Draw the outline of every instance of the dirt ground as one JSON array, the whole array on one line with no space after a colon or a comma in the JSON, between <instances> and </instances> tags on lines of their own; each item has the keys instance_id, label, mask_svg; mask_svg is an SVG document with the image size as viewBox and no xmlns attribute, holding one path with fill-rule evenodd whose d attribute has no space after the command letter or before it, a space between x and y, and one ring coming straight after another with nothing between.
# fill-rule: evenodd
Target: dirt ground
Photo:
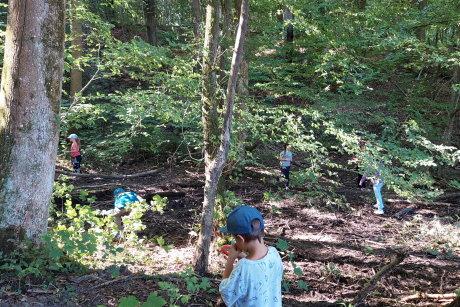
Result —
<instances>
[{"instance_id":1,"label":"dirt ground","mask_svg":"<svg viewBox=\"0 0 460 307\"><path fill-rule=\"evenodd\" d=\"M458 245L447 248L442 235L447 231L453 240L459 240L460 218L460 205L457 199L437 204L421 203L409 204L384 190L387 212L383 217L372 214L373 197L370 189L362 191L355 188L355 174L341 173L342 185L336 192L345 195L348 206L335 206L305 196L305 191L297 190L283 191L261 179L272 170L259 170L245 172L238 185L230 187L243 201L260 209L265 216L267 233L266 242L273 245L279 238L288 242L288 250L294 254L294 263L303 270L303 276L298 277L294 274L292 265L284 254L286 279L292 282L292 286L283 296L283 306L336 306L338 301L351 302L371 278L398 255L404 258L376 283L375 287L367 293L365 303L370 306L438 306L453 300L452 294L460 287L460 253ZM146 244L144 252L150 260L142 265L137 262L122 264L119 276L113 277L108 270L95 270L83 275L61 275L45 289L39 285L30 284L21 292L0 290L0 306L116 306L122 296L133 295L144 301L152 291L158 290L158 281L182 282L176 273L183 271L190 265L196 238L194 231L200 217L203 181L202 170L191 167L165 169L155 175L118 181L89 178L73 179L74 186L88 190L99 198L95 205L98 209L110 209L112 202L112 189L117 186L123 186L138 192L147 199L156 193L169 196L164 214L148 213L145 221L147 228L144 234L148 237L160 235L174 248L168 252L155 244ZM222 257L213 252L210 259L211 283L217 289L223 262ZM218 298L217 293L193 297L191 306L206 306L208 302L215 303ZM399 219L394 215L409 206L413 211ZM301 279L309 285L308 290L301 290L295 284ZM263 195L269 188L276 197L269 199ZM437 247L430 249L431 239Z\"/></svg>"}]
</instances>

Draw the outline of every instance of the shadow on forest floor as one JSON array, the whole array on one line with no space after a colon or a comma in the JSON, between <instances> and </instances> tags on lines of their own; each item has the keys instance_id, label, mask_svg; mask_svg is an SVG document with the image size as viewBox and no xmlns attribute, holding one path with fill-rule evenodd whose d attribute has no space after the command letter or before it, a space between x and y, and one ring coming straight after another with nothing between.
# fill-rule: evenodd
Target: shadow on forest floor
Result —
<instances>
[{"instance_id":1,"label":"shadow on forest floor","mask_svg":"<svg viewBox=\"0 0 460 307\"><path fill-rule=\"evenodd\" d=\"M437 227L457 230L449 236L458 236L458 228L453 217L460 214L460 205L438 207L428 204L417 204L415 213L402 221L392 216L407 205L397 202L388 204L388 215L376 216L372 214L369 191L358 192L353 188L354 178L349 177L344 183L342 190L350 204L348 210L338 210L320 205L308 204L298 191L280 192L277 200L263 200L261 193L267 183L251 179L251 184L239 184L235 189L238 196L261 209L266 218L267 235L266 240L269 244L275 244L279 238L285 240L294 256L294 262L303 272L302 276L296 276L292 265L284 254L285 278L292 283L290 291L283 296L283 306L334 306L336 301L351 301L368 280L386 263L395 252L402 250L408 255L391 273L382 278L365 302L373 306L389 305L400 306L403 299L417 291L425 293L453 293L460 284L460 252L458 246L452 246L450 250L440 248L429 250L431 240L442 239L445 233L433 234L429 231ZM187 294L186 285L178 273L187 270L193 255L193 244L196 238L190 234L199 219L202 196L202 179L199 170L181 169L137 180L112 183L75 180L74 185L78 187L94 186L89 191L100 191L101 195L119 184L144 194L157 192L181 192L170 197L164 215L149 213L144 220L148 227L143 234L150 238L161 235L173 248L168 252L157 246L145 248L142 261L134 259L120 264L119 276L114 277L109 269L93 270L80 276L61 274L45 288L41 285L30 284L22 287L22 292L3 288L0 293L0 306L96 306L100 304L116 306L122 296L133 295L144 302L150 293L158 290L158 281L164 281L179 285L180 293ZM210 260L212 273L209 277L213 289L217 289L223 265L221 257L213 253ZM203 306L217 301L218 295L214 292L192 296L192 306ZM436 299L408 299L409 304L423 303L440 304ZM297 280L304 280L309 286L307 292L296 287ZM94 206L106 209L110 204L108 196Z\"/></svg>"}]
</instances>

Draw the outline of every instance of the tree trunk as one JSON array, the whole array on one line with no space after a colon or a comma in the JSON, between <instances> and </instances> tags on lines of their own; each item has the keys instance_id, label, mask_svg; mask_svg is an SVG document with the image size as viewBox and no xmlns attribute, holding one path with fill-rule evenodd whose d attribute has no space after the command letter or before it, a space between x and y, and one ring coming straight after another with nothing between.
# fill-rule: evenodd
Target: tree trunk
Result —
<instances>
[{"instance_id":1,"label":"tree trunk","mask_svg":"<svg viewBox=\"0 0 460 307\"><path fill-rule=\"evenodd\" d=\"M153 45L157 45L158 42L157 29L156 4L155 0L145 0L144 7L144 12L146 24L147 32L147 38L149 43Z\"/></svg>"},{"instance_id":2,"label":"tree trunk","mask_svg":"<svg viewBox=\"0 0 460 307\"><path fill-rule=\"evenodd\" d=\"M424 42L426 38L426 26L422 25L418 27L415 30L416 37L421 41ZM422 11L424 10L427 4L427 0L414 0L414 4L418 7L419 10L421 15L422 15Z\"/></svg>"},{"instance_id":3,"label":"tree trunk","mask_svg":"<svg viewBox=\"0 0 460 307\"><path fill-rule=\"evenodd\" d=\"M195 39L198 40L200 36L201 16L201 9L200 0L192 0L192 10L194 22L194 26L193 30Z\"/></svg>"},{"instance_id":4,"label":"tree trunk","mask_svg":"<svg viewBox=\"0 0 460 307\"><path fill-rule=\"evenodd\" d=\"M244 39L246 34L248 19L248 0L243 0L241 6L241 13L232 60L230 74L227 86L224 120L221 135L220 145L217 153L213 158L209 152L205 149L205 179L203 209L200 234L196 250L194 262L195 271L200 274L204 274L207 270L208 264L209 251L211 240L213 221L213 214L219 179L228 156L229 149L233 115L233 106L239 69L242 60ZM206 17L210 19L211 14ZM203 98L205 95L205 91L203 91Z\"/></svg>"},{"instance_id":5,"label":"tree trunk","mask_svg":"<svg viewBox=\"0 0 460 307\"><path fill-rule=\"evenodd\" d=\"M217 87L218 52L220 39L220 33L219 22L221 13L219 0L209 0L206 11L206 18L205 33L203 57L202 70L203 77L202 82L203 93L202 94L202 103L204 142L204 151L208 152L213 158L218 146L218 137L219 133L218 128L218 115L217 108L218 104Z\"/></svg>"},{"instance_id":6,"label":"tree trunk","mask_svg":"<svg viewBox=\"0 0 460 307\"><path fill-rule=\"evenodd\" d=\"M38 243L47 229L48 209L53 187L56 154L57 154L59 107L62 86L64 38L65 0L31 0L27 1L9 0L8 17L5 42L5 52L0 97L0 251L15 247L15 242L25 236Z\"/></svg>"},{"instance_id":7,"label":"tree trunk","mask_svg":"<svg viewBox=\"0 0 460 307\"><path fill-rule=\"evenodd\" d=\"M459 145L460 143L460 108L459 104L460 98L460 90L453 87L451 91L452 112L450 112L449 116L448 125L445 131L444 136L444 141L446 144ZM455 65L454 69L452 81L452 86L456 85L460 87L460 65Z\"/></svg>"},{"instance_id":8,"label":"tree trunk","mask_svg":"<svg viewBox=\"0 0 460 307\"><path fill-rule=\"evenodd\" d=\"M286 32L285 37L286 42L290 43L293 42L294 38L294 30L292 22L294 18L293 14L290 9L286 7L283 12L283 20L285 24L285 28Z\"/></svg>"},{"instance_id":9,"label":"tree trunk","mask_svg":"<svg viewBox=\"0 0 460 307\"><path fill-rule=\"evenodd\" d=\"M82 29L82 25L77 15L77 0L71 0L71 23L72 45L71 53L74 62L78 60L82 55L83 37ZM73 63L71 71L71 81L70 96L73 100L75 95L82 90L82 70L77 66Z\"/></svg>"},{"instance_id":10,"label":"tree trunk","mask_svg":"<svg viewBox=\"0 0 460 307\"><path fill-rule=\"evenodd\" d=\"M356 5L359 11L365 11L366 7L366 0L356 0Z\"/></svg>"}]
</instances>

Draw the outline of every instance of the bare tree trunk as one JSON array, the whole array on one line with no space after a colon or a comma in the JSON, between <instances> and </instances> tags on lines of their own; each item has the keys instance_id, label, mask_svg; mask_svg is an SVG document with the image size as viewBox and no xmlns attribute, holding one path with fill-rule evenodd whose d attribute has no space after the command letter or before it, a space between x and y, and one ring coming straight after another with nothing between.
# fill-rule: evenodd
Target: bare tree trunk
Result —
<instances>
[{"instance_id":1,"label":"bare tree trunk","mask_svg":"<svg viewBox=\"0 0 460 307\"><path fill-rule=\"evenodd\" d=\"M72 45L71 53L74 61L77 61L82 55L83 40L82 25L80 21L77 16L77 0L71 0L71 23ZM70 97L73 99L77 93L81 91L82 87L82 70L75 65L73 65L71 71L71 80Z\"/></svg>"},{"instance_id":2,"label":"bare tree trunk","mask_svg":"<svg viewBox=\"0 0 460 307\"><path fill-rule=\"evenodd\" d=\"M145 0L144 5L144 12L146 24L147 32L147 38L149 43L153 45L157 45L158 41L157 28L158 28L157 24L156 9L156 0Z\"/></svg>"},{"instance_id":3,"label":"bare tree trunk","mask_svg":"<svg viewBox=\"0 0 460 307\"><path fill-rule=\"evenodd\" d=\"M366 7L366 0L356 0L356 5L359 11L365 11Z\"/></svg>"},{"instance_id":4,"label":"bare tree trunk","mask_svg":"<svg viewBox=\"0 0 460 307\"><path fill-rule=\"evenodd\" d=\"M26 1L10 0L5 43L5 52L0 97L0 250L4 251L15 247L15 243L25 236L38 243L42 235L46 232L49 206L54 178L55 163L57 151L59 108L62 86L64 37L65 0L32 0Z\"/></svg>"},{"instance_id":5,"label":"bare tree trunk","mask_svg":"<svg viewBox=\"0 0 460 307\"><path fill-rule=\"evenodd\" d=\"M294 38L294 31L292 22L294 18L293 14L290 9L286 7L283 12L283 20L285 24L286 30L285 38L286 42L290 43L293 42Z\"/></svg>"},{"instance_id":6,"label":"bare tree trunk","mask_svg":"<svg viewBox=\"0 0 460 307\"><path fill-rule=\"evenodd\" d=\"M200 0L192 0L192 10L194 21L194 26L193 30L195 39L198 40L199 36L200 37L201 17L201 9Z\"/></svg>"},{"instance_id":7,"label":"bare tree trunk","mask_svg":"<svg viewBox=\"0 0 460 307\"><path fill-rule=\"evenodd\" d=\"M426 26L422 25L418 27L415 30L416 37L421 41L424 42L426 38ZM425 8L427 4L427 0L413 0L415 5L417 6L421 14Z\"/></svg>"},{"instance_id":8,"label":"bare tree trunk","mask_svg":"<svg viewBox=\"0 0 460 307\"><path fill-rule=\"evenodd\" d=\"M460 108L459 104L460 98L460 90L453 87L451 91L452 112L450 112L449 117L448 125L445 131L444 136L444 142L448 144L459 145L460 141ZM452 81L452 86L456 85L459 86L460 84L460 65L456 65L454 69Z\"/></svg>"},{"instance_id":9,"label":"bare tree trunk","mask_svg":"<svg viewBox=\"0 0 460 307\"><path fill-rule=\"evenodd\" d=\"M241 6L241 11L240 20L236 37L234 50L229 78L227 86L224 120L221 135L220 145L217 153L214 157L205 149L205 174L206 178L204 192L203 210L201 224L201 229L194 260L194 266L197 273L202 274L207 271L208 264L209 250L212 236L213 214L219 179L228 156L229 149L233 115L233 106L238 75L242 57L244 39L246 34L248 19L248 0L243 0Z\"/></svg>"}]
</instances>

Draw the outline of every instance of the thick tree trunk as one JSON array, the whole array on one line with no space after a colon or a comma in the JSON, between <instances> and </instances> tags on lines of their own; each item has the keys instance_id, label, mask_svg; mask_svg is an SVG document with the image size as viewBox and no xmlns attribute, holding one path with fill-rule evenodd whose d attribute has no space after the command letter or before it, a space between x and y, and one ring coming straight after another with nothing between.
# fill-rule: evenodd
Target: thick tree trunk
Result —
<instances>
[{"instance_id":1,"label":"thick tree trunk","mask_svg":"<svg viewBox=\"0 0 460 307\"><path fill-rule=\"evenodd\" d=\"M248 0L243 0L241 6L241 11L240 20L236 37L234 50L229 78L227 86L225 105L225 112L220 145L217 153L213 159L209 152L205 149L205 174L206 178L204 190L204 197L200 236L197 244L194 262L195 271L200 274L206 273L208 265L209 250L212 236L213 216L215 200L217 193L218 182L228 156L229 149L233 115L233 106L239 70L243 53L243 46L247 28L248 18ZM202 95L205 96L205 91Z\"/></svg>"},{"instance_id":2,"label":"thick tree trunk","mask_svg":"<svg viewBox=\"0 0 460 307\"><path fill-rule=\"evenodd\" d=\"M82 55L83 40L82 25L77 15L77 0L71 0L71 25L72 43L72 47L71 52L73 60L77 61ZM73 65L71 71L71 82L70 95L73 100L75 95L82 90L82 71L75 65Z\"/></svg>"},{"instance_id":3,"label":"thick tree trunk","mask_svg":"<svg viewBox=\"0 0 460 307\"><path fill-rule=\"evenodd\" d=\"M193 30L194 36L196 40L198 40L200 36L201 18L201 9L200 0L193 0L191 1L192 5L192 9L194 25Z\"/></svg>"},{"instance_id":4,"label":"thick tree trunk","mask_svg":"<svg viewBox=\"0 0 460 307\"><path fill-rule=\"evenodd\" d=\"M147 31L147 38L149 43L153 45L157 45L158 41L157 28L158 28L157 24L156 9L156 0L145 0L144 7L144 12Z\"/></svg>"},{"instance_id":5,"label":"thick tree trunk","mask_svg":"<svg viewBox=\"0 0 460 307\"><path fill-rule=\"evenodd\" d=\"M0 96L0 251L14 247L14 243L24 235L38 243L47 228L48 208L52 192L58 136L59 102L60 104L63 66L65 0L32 0L26 1L10 0L6 33L4 63Z\"/></svg>"}]
</instances>

